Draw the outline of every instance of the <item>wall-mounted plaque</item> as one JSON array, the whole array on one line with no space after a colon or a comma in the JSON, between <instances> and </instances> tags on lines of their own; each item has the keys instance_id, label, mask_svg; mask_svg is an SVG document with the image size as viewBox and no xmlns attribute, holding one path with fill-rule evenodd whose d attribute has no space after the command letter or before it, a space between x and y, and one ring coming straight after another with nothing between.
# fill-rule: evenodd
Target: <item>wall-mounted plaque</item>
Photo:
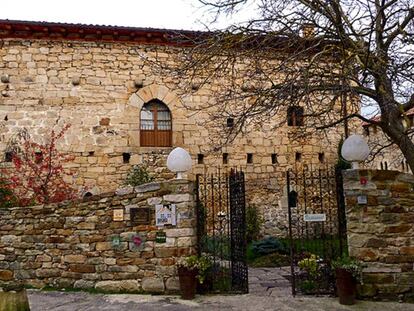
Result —
<instances>
[{"instance_id":1,"label":"wall-mounted plaque","mask_svg":"<svg viewBox=\"0 0 414 311\"><path fill-rule=\"evenodd\" d=\"M166 243L166 233L163 231L157 231L156 234L155 239L156 237L156 243Z\"/></svg>"},{"instance_id":2,"label":"wall-mounted plaque","mask_svg":"<svg viewBox=\"0 0 414 311\"><path fill-rule=\"evenodd\" d=\"M120 247L121 243L121 240L120 236L113 236L111 239L111 243L113 248L115 248L115 249Z\"/></svg>"},{"instance_id":3,"label":"wall-mounted plaque","mask_svg":"<svg viewBox=\"0 0 414 311\"><path fill-rule=\"evenodd\" d=\"M122 209L116 209L114 210L113 211L113 221L123 221L124 219L124 210Z\"/></svg>"},{"instance_id":4,"label":"wall-mounted plaque","mask_svg":"<svg viewBox=\"0 0 414 311\"><path fill-rule=\"evenodd\" d=\"M357 201L359 205L366 205L367 203L367 196L365 195L360 195L357 197Z\"/></svg>"},{"instance_id":5,"label":"wall-mounted plaque","mask_svg":"<svg viewBox=\"0 0 414 311\"><path fill-rule=\"evenodd\" d=\"M150 209L148 208L131 208L130 211L130 219L132 224L150 224Z\"/></svg>"},{"instance_id":6,"label":"wall-mounted plaque","mask_svg":"<svg viewBox=\"0 0 414 311\"><path fill-rule=\"evenodd\" d=\"M144 249L145 241L146 241L145 236L138 234L131 234L129 238L129 249L132 251L140 251Z\"/></svg>"},{"instance_id":7,"label":"wall-mounted plaque","mask_svg":"<svg viewBox=\"0 0 414 311\"><path fill-rule=\"evenodd\" d=\"M157 205L155 206L156 216L156 226L158 226L162 227L166 225L171 225L175 226L176 224L176 205L174 204L165 204L163 205Z\"/></svg>"}]
</instances>

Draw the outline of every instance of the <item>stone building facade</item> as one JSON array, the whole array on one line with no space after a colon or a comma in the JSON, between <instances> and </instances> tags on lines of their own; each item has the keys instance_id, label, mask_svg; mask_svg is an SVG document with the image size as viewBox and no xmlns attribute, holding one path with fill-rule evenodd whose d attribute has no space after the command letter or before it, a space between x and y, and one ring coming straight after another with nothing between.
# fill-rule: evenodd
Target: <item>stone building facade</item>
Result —
<instances>
[{"instance_id":1,"label":"stone building facade","mask_svg":"<svg viewBox=\"0 0 414 311\"><path fill-rule=\"evenodd\" d=\"M71 124L70 128L59 146L60 150L74 155L74 160L66 166L74 173L72 182L81 190L97 194L114 190L123 183L128 172L133 165L145 163L158 180L164 180L172 177L165 164L166 157L173 147L179 146L188 150L193 158L193 168L189 175L190 179L206 170L213 171L219 166L225 168L240 167L247 173L249 202L260 206L265 219L266 234L281 234L286 226L275 219L286 221L286 200L283 196L284 188L284 173L288 168L304 165L331 165L336 162L338 142L343 132L343 128L333 129L326 133L315 134L302 139L294 139L295 132L308 130L301 126L283 126L274 131L271 125L259 130L253 129L238 137L230 144L217 148L205 121L209 111L194 111L203 103L214 100L214 92L221 86L218 80L187 94L182 92L181 83L188 77L177 78L156 73L148 60L167 62L171 61L170 55L187 48L170 39L177 32L166 30L24 22L0 21L0 151L4 160L7 155L7 143L20 128L27 128L34 140L41 141L51 129ZM171 132L166 136L167 144L143 144L143 126L145 122L145 109L151 104L157 108L157 122ZM216 120L225 124L228 120Z\"/></svg>"}]
</instances>

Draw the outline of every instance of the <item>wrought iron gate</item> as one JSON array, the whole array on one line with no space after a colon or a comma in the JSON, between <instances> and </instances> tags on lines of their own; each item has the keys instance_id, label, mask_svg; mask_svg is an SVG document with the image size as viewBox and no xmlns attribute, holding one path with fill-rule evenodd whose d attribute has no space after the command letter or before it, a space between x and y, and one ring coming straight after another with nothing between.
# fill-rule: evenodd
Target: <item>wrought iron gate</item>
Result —
<instances>
[{"instance_id":1,"label":"wrought iron gate","mask_svg":"<svg viewBox=\"0 0 414 311\"><path fill-rule=\"evenodd\" d=\"M213 263L211 270L206 280L204 287L205 291L221 292L248 293L248 271L246 259L246 251L247 247L246 238L245 205L245 193L244 172L233 170L228 173L223 173L219 171L215 174L197 175L197 200L198 238L199 252L210 257Z\"/></svg>"},{"instance_id":2,"label":"wrought iron gate","mask_svg":"<svg viewBox=\"0 0 414 311\"><path fill-rule=\"evenodd\" d=\"M292 295L298 292L306 294L330 294L334 292L335 286L333 272L331 268L331 261L341 256L346 250L346 230L342 182L342 178L340 170L328 168L318 168L314 169L306 167L300 170L291 170L287 172L288 213L289 217L289 234L291 257Z\"/></svg>"}]
</instances>

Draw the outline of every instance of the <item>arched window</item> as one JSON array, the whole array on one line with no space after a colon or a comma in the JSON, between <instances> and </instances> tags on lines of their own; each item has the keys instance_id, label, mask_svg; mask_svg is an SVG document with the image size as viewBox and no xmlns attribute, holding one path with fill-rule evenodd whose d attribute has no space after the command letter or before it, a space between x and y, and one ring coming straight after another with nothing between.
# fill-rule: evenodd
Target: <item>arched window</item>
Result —
<instances>
[{"instance_id":1,"label":"arched window","mask_svg":"<svg viewBox=\"0 0 414 311\"><path fill-rule=\"evenodd\" d=\"M158 147L165 147L172 146L172 125L171 114L169 108L165 104L158 100L153 100L143 105L140 117L140 142L141 146Z\"/></svg>"},{"instance_id":2,"label":"arched window","mask_svg":"<svg viewBox=\"0 0 414 311\"><path fill-rule=\"evenodd\" d=\"M288 126L303 126L304 124L304 111L303 107L296 106L292 106L288 108L287 113L287 120Z\"/></svg>"}]
</instances>

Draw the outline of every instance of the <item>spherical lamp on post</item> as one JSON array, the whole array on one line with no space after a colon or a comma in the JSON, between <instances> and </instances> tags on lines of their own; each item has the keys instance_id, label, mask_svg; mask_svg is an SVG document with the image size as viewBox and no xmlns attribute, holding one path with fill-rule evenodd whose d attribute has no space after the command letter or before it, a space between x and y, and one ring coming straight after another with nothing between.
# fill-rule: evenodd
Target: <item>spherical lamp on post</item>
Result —
<instances>
[{"instance_id":1,"label":"spherical lamp on post","mask_svg":"<svg viewBox=\"0 0 414 311\"><path fill-rule=\"evenodd\" d=\"M362 136L354 134L347 138L344 142L341 149L341 153L343 158L347 161L352 163L352 169L359 169L359 163L365 160L368 156L370 152L368 144Z\"/></svg>"},{"instance_id":2,"label":"spherical lamp on post","mask_svg":"<svg viewBox=\"0 0 414 311\"><path fill-rule=\"evenodd\" d=\"M185 149L178 147L171 151L172 152L168 155L167 162L167 166L170 171L177 173L177 179L181 179L183 178L182 174L187 171L191 169L192 165L192 160L190 155Z\"/></svg>"}]
</instances>

